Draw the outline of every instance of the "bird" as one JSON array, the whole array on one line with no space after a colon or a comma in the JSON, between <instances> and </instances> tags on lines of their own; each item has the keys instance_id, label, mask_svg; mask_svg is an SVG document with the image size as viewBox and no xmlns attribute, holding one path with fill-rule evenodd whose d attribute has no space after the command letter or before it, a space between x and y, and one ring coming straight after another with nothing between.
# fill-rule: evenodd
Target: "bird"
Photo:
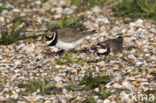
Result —
<instances>
[{"instance_id":1,"label":"bird","mask_svg":"<svg viewBox=\"0 0 156 103\"><path fill-rule=\"evenodd\" d=\"M96 33L96 30L88 31L83 31L73 28L64 28L62 29L58 29L54 32L53 32L48 36L49 35L45 35L46 44L49 46L56 46L56 47L66 51L74 49L76 47L81 44L88 35Z\"/></svg>"},{"instance_id":2,"label":"bird","mask_svg":"<svg viewBox=\"0 0 156 103\"><path fill-rule=\"evenodd\" d=\"M110 39L103 41L97 43L95 47L94 45L94 50L95 50L97 55L107 55L111 53L111 52L116 55L116 54L121 53L122 53L123 49L123 45L122 47L123 42L123 38L124 37L120 36L114 39Z\"/></svg>"}]
</instances>

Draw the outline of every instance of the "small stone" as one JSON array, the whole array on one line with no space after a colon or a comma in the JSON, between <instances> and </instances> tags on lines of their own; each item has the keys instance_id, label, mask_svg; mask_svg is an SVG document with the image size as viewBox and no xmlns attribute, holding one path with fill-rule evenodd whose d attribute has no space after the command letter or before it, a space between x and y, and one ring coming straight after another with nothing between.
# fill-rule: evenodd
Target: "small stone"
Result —
<instances>
[{"instance_id":1,"label":"small stone","mask_svg":"<svg viewBox=\"0 0 156 103\"><path fill-rule=\"evenodd\" d=\"M121 75L119 75L115 76L116 81L117 80L119 80L123 79Z\"/></svg>"},{"instance_id":2,"label":"small stone","mask_svg":"<svg viewBox=\"0 0 156 103\"><path fill-rule=\"evenodd\" d=\"M128 58L132 59L135 59L136 58L133 54L130 54L129 53Z\"/></svg>"},{"instance_id":3,"label":"small stone","mask_svg":"<svg viewBox=\"0 0 156 103\"><path fill-rule=\"evenodd\" d=\"M108 69L106 72L107 75L111 75L113 73L113 69Z\"/></svg>"},{"instance_id":4,"label":"small stone","mask_svg":"<svg viewBox=\"0 0 156 103\"><path fill-rule=\"evenodd\" d=\"M66 101L65 100L61 100L61 103L66 103Z\"/></svg>"},{"instance_id":5,"label":"small stone","mask_svg":"<svg viewBox=\"0 0 156 103\"><path fill-rule=\"evenodd\" d=\"M43 103L51 103L51 101L49 100L47 100Z\"/></svg>"},{"instance_id":6,"label":"small stone","mask_svg":"<svg viewBox=\"0 0 156 103\"><path fill-rule=\"evenodd\" d=\"M150 30L152 33L156 33L156 29L155 28L151 28Z\"/></svg>"},{"instance_id":7,"label":"small stone","mask_svg":"<svg viewBox=\"0 0 156 103\"><path fill-rule=\"evenodd\" d=\"M135 22L130 23L130 26L134 26L141 27L143 24L143 20L141 19L139 19Z\"/></svg>"},{"instance_id":8,"label":"small stone","mask_svg":"<svg viewBox=\"0 0 156 103\"><path fill-rule=\"evenodd\" d=\"M103 100L97 100L97 103L103 103Z\"/></svg>"},{"instance_id":9,"label":"small stone","mask_svg":"<svg viewBox=\"0 0 156 103\"><path fill-rule=\"evenodd\" d=\"M65 93L67 92L67 89L63 88L65 89L62 89L62 92Z\"/></svg>"},{"instance_id":10,"label":"small stone","mask_svg":"<svg viewBox=\"0 0 156 103\"><path fill-rule=\"evenodd\" d=\"M146 58L147 57L151 56L151 54L145 54Z\"/></svg>"},{"instance_id":11,"label":"small stone","mask_svg":"<svg viewBox=\"0 0 156 103\"><path fill-rule=\"evenodd\" d=\"M16 93L15 92L12 96L11 94L11 98L16 99L20 96Z\"/></svg>"},{"instance_id":12,"label":"small stone","mask_svg":"<svg viewBox=\"0 0 156 103\"><path fill-rule=\"evenodd\" d=\"M150 40L148 41L152 42L156 39L154 38L150 38Z\"/></svg>"},{"instance_id":13,"label":"small stone","mask_svg":"<svg viewBox=\"0 0 156 103\"><path fill-rule=\"evenodd\" d=\"M99 92L99 88L95 88L95 91L98 92Z\"/></svg>"},{"instance_id":14,"label":"small stone","mask_svg":"<svg viewBox=\"0 0 156 103\"><path fill-rule=\"evenodd\" d=\"M9 12L8 10L4 10L0 13L4 16L7 16Z\"/></svg>"},{"instance_id":15,"label":"small stone","mask_svg":"<svg viewBox=\"0 0 156 103\"><path fill-rule=\"evenodd\" d=\"M98 96L94 96L94 99L98 99L99 97Z\"/></svg>"},{"instance_id":16,"label":"small stone","mask_svg":"<svg viewBox=\"0 0 156 103\"><path fill-rule=\"evenodd\" d=\"M18 69L13 72L17 73L19 72L19 71Z\"/></svg>"},{"instance_id":17,"label":"small stone","mask_svg":"<svg viewBox=\"0 0 156 103\"><path fill-rule=\"evenodd\" d=\"M111 83L108 83L104 86L107 88L111 88L111 86L112 88Z\"/></svg>"},{"instance_id":18,"label":"small stone","mask_svg":"<svg viewBox=\"0 0 156 103\"><path fill-rule=\"evenodd\" d=\"M41 96L33 95L35 96L24 96L24 98L28 101L35 102L41 98L43 97Z\"/></svg>"},{"instance_id":19,"label":"small stone","mask_svg":"<svg viewBox=\"0 0 156 103\"><path fill-rule=\"evenodd\" d=\"M142 51L147 52L149 51L149 50L147 48Z\"/></svg>"},{"instance_id":20,"label":"small stone","mask_svg":"<svg viewBox=\"0 0 156 103\"><path fill-rule=\"evenodd\" d=\"M121 84L115 83L112 85L114 88L122 88L124 86L119 85Z\"/></svg>"},{"instance_id":21,"label":"small stone","mask_svg":"<svg viewBox=\"0 0 156 103\"><path fill-rule=\"evenodd\" d=\"M61 81L63 79L60 77L56 77L53 79L57 82Z\"/></svg>"},{"instance_id":22,"label":"small stone","mask_svg":"<svg viewBox=\"0 0 156 103\"><path fill-rule=\"evenodd\" d=\"M144 63L140 61L139 61L137 62L136 62L135 66L139 67Z\"/></svg>"},{"instance_id":23,"label":"small stone","mask_svg":"<svg viewBox=\"0 0 156 103\"><path fill-rule=\"evenodd\" d=\"M75 79L77 81L80 79L76 76Z\"/></svg>"},{"instance_id":24,"label":"small stone","mask_svg":"<svg viewBox=\"0 0 156 103\"><path fill-rule=\"evenodd\" d=\"M110 100L106 99L105 99L103 103L110 103Z\"/></svg>"},{"instance_id":25,"label":"small stone","mask_svg":"<svg viewBox=\"0 0 156 103\"><path fill-rule=\"evenodd\" d=\"M98 22L103 22L107 24L110 23L108 19L109 18L104 17L100 17L96 20L98 20Z\"/></svg>"},{"instance_id":26,"label":"small stone","mask_svg":"<svg viewBox=\"0 0 156 103\"><path fill-rule=\"evenodd\" d=\"M109 33L100 33L102 34L98 34L101 36L109 36Z\"/></svg>"},{"instance_id":27,"label":"small stone","mask_svg":"<svg viewBox=\"0 0 156 103\"><path fill-rule=\"evenodd\" d=\"M20 12L20 10L18 9L13 9L14 12Z\"/></svg>"},{"instance_id":28,"label":"small stone","mask_svg":"<svg viewBox=\"0 0 156 103\"><path fill-rule=\"evenodd\" d=\"M41 5L41 1L39 0L35 2L37 5Z\"/></svg>"},{"instance_id":29,"label":"small stone","mask_svg":"<svg viewBox=\"0 0 156 103\"><path fill-rule=\"evenodd\" d=\"M130 91L133 87L133 86L130 82L126 81L125 81L121 84L128 89L130 89Z\"/></svg>"},{"instance_id":30,"label":"small stone","mask_svg":"<svg viewBox=\"0 0 156 103\"><path fill-rule=\"evenodd\" d=\"M31 53L35 51L35 45L33 43L23 48L25 49L27 53Z\"/></svg>"},{"instance_id":31,"label":"small stone","mask_svg":"<svg viewBox=\"0 0 156 103\"><path fill-rule=\"evenodd\" d=\"M97 6L96 6L90 10L94 11L92 12L100 12L102 10Z\"/></svg>"},{"instance_id":32,"label":"small stone","mask_svg":"<svg viewBox=\"0 0 156 103\"><path fill-rule=\"evenodd\" d=\"M0 22L4 22L4 17L0 17Z\"/></svg>"},{"instance_id":33,"label":"small stone","mask_svg":"<svg viewBox=\"0 0 156 103\"><path fill-rule=\"evenodd\" d=\"M15 62L15 66L19 65L21 62L20 60L16 60Z\"/></svg>"}]
</instances>

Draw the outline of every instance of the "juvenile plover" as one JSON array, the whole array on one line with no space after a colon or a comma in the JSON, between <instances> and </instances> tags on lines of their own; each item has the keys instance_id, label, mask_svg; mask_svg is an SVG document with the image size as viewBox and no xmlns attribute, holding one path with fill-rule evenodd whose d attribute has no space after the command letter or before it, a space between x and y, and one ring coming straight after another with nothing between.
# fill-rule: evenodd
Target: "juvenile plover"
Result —
<instances>
[{"instance_id":1,"label":"juvenile plover","mask_svg":"<svg viewBox=\"0 0 156 103\"><path fill-rule=\"evenodd\" d=\"M97 55L107 55L111 52L116 55L118 53L122 53L123 49L123 45L122 47L123 42L123 38L124 37L120 36L114 39L110 39L97 43L96 47L96 51Z\"/></svg>"},{"instance_id":2,"label":"juvenile plover","mask_svg":"<svg viewBox=\"0 0 156 103\"><path fill-rule=\"evenodd\" d=\"M56 47L61 49L64 50L69 50L73 49L77 46L81 44L87 35L88 36L89 34L93 34L96 33L96 30L88 31L82 31L72 28L62 28L64 29L59 29L54 32L50 35L48 36L49 35L45 35L46 40L46 44L49 46L56 46Z\"/></svg>"}]
</instances>

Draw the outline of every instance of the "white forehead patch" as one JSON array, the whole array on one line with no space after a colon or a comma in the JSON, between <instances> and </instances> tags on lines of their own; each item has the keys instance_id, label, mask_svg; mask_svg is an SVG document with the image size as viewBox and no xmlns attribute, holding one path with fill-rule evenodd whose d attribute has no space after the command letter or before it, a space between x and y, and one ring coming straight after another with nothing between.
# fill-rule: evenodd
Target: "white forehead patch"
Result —
<instances>
[{"instance_id":1,"label":"white forehead patch","mask_svg":"<svg viewBox=\"0 0 156 103\"><path fill-rule=\"evenodd\" d=\"M107 52L107 48L105 49L100 49L96 52L100 53L104 53Z\"/></svg>"}]
</instances>

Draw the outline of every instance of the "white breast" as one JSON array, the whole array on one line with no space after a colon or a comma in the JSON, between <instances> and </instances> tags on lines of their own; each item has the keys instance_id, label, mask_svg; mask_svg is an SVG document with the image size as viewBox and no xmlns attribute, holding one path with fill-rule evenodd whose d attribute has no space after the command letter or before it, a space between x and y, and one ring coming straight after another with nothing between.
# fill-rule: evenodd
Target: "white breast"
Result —
<instances>
[{"instance_id":1,"label":"white breast","mask_svg":"<svg viewBox=\"0 0 156 103\"><path fill-rule=\"evenodd\" d=\"M84 38L82 38L74 42L69 43L61 41L62 40L58 40L56 46L57 47L61 49L68 50L72 49L79 45L83 42Z\"/></svg>"},{"instance_id":2,"label":"white breast","mask_svg":"<svg viewBox=\"0 0 156 103\"><path fill-rule=\"evenodd\" d=\"M104 53L107 52L107 48L105 49L100 49L96 52L100 53Z\"/></svg>"}]
</instances>

